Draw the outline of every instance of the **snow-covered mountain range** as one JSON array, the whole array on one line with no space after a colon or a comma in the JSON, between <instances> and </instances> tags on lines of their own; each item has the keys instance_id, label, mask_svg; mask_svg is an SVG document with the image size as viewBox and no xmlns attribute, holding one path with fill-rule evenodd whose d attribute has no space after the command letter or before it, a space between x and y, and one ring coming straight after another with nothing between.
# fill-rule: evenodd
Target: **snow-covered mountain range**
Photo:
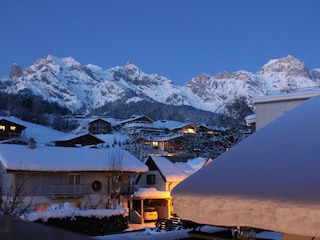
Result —
<instances>
[{"instance_id":1,"label":"snow-covered mountain range","mask_svg":"<svg viewBox=\"0 0 320 240\"><path fill-rule=\"evenodd\" d=\"M272 59L256 73L248 72L243 70L232 73L222 72L212 76L202 74L189 80L182 86L175 85L171 80L157 74L146 74L131 62L123 66L117 66L107 70L93 64L82 65L71 57L60 58L50 55L46 57L38 60L28 68L23 69L16 64L12 65L10 77L0 79L0 91L12 94L26 91L39 96L48 101L58 103L75 112L80 110L87 113L94 109L116 101L123 103L138 102L144 100L178 106L185 105L207 111L219 113L223 112L225 104L240 96L247 97L249 105L253 97L260 96L272 91L279 91L295 89L317 87L320 82L320 68L309 71L306 65L291 55L280 59Z\"/></svg>"}]
</instances>

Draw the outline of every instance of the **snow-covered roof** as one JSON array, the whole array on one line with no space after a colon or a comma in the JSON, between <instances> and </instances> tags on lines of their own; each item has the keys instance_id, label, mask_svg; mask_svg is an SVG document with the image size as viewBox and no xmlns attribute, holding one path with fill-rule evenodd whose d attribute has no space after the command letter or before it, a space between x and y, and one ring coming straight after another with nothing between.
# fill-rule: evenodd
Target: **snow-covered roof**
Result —
<instances>
[{"instance_id":1,"label":"snow-covered roof","mask_svg":"<svg viewBox=\"0 0 320 240\"><path fill-rule=\"evenodd\" d=\"M169 120L158 120L151 123L134 122L125 124L123 127L124 128L140 128L152 130L151 129L165 130L167 129L171 131L185 127L190 125L193 123L185 123L177 121Z\"/></svg>"},{"instance_id":2,"label":"snow-covered roof","mask_svg":"<svg viewBox=\"0 0 320 240\"><path fill-rule=\"evenodd\" d=\"M157 120L159 121L154 121L152 124L155 128L164 129L172 130L182 128L187 126L193 123L185 123L177 121L169 120Z\"/></svg>"},{"instance_id":3,"label":"snow-covered roof","mask_svg":"<svg viewBox=\"0 0 320 240\"><path fill-rule=\"evenodd\" d=\"M190 175L202 168L205 164L207 160L206 158L198 157L197 158L191 159L190 159L186 162L175 162L174 164L179 168L186 174L189 176Z\"/></svg>"},{"instance_id":4,"label":"snow-covered roof","mask_svg":"<svg viewBox=\"0 0 320 240\"><path fill-rule=\"evenodd\" d=\"M182 170L173 163L166 158L164 157L154 156L150 156L150 157L156 165L164 178L165 178L166 182L179 182L186 178L188 175Z\"/></svg>"},{"instance_id":5,"label":"snow-covered roof","mask_svg":"<svg viewBox=\"0 0 320 240\"><path fill-rule=\"evenodd\" d=\"M169 199L171 198L170 191L158 191L157 189L153 188L140 188L135 192L134 193L133 197L145 199L151 198L154 199Z\"/></svg>"},{"instance_id":6,"label":"snow-covered roof","mask_svg":"<svg viewBox=\"0 0 320 240\"><path fill-rule=\"evenodd\" d=\"M139 120L140 118L144 118L149 120L148 121L152 122L154 121L150 118L144 115L135 115L130 118L123 120L118 123L121 125L126 124L128 122Z\"/></svg>"},{"instance_id":7,"label":"snow-covered roof","mask_svg":"<svg viewBox=\"0 0 320 240\"><path fill-rule=\"evenodd\" d=\"M149 141L167 141L178 138L183 137L185 136L182 134L169 134L171 135L159 136L141 136L141 138L142 138Z\"/></svg>"},{"instance_id":8,"label":"snow-covered roof","mask_svg":"<svg viewBox=\"0 0 320 240\"><path fill-rule=\"evenodd\" d=\"M3 119L14 122L21 125L26 126L26 128L23 132L23 136L22 137L26 139L24 140L28 140L31 138L35 139L38 144L42 143L45 144L49 143L55 139L61 138L66 135L66 133L55 130L51 128L21 120L19 118L11 116L10 117L6 116L1 116L0 118Z\"/></svg>"},{"instance_id":9,"label":"snow-covered roof","mask_svg":"<svg viewBox=\"0 0 320 240\"><path fill-rule=\"evenodd\" d=\"M320 96L316 96L303 103L245 139L220 156L208 165L186 179L173 189L172 194L175 211L180 217L202 223L225 226L248 226L292 234L320 237L320 192L317 187L320 180L320 151L319 144L320 122Z\"/></svg>"},{"instance_id":10,"label":"snow-covered roof","mask_svg":"<svg viewBox=\"0 0 320 240\"><path fill-rule=\"evenodd\" d=\"M102 141L100 142L104 142L103 140L96 136L90 133L86 132L87 133L73 134L67 134L63 136L58 139L52 141L68 141L73 139L82 137L87 135L92 137L93 138L97 138L95 139Z\"/></svg>"},{"instance_id":11,"label":"snow-covered roof","mask_svg":"<svg viewBox=\"0 0 320 240\"><path fill-rule=\"evenodd\" d=\"M119 148L110 148L106 149L88 148L58 147L38 146L34 150L25 145L4 144L0 144L0 160L5 168L9 170L34 171L49 171L53 172L64 171L105 171L112 170L112 161L109 161L109 158L119 157L119 159L122 159L121 170L125 172L130 172L139 173L148 171L148 167L135 157L128 152Z\"/></svg>"},{"instance_id":12,"label":"snow-covered roof","mask_svg":"<svg viewBox=\"0 0 320 240\"><path fill-rule=\"evenodd\" d=\"M112 127L117 126L121 121L122 120L110 117L105 117L95 116L91 116L93 117L83 118L77 118L77 120L80 124L81 128L83 126L89 127L88 126L95 121L100 120L102 120L111 124Z\"/></svg>"}]
</instances>

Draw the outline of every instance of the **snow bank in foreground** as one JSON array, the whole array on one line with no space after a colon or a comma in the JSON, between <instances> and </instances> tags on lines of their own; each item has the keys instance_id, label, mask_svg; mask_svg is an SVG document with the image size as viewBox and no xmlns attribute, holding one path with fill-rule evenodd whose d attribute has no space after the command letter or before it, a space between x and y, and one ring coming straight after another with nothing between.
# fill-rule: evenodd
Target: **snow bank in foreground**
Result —
<instances>
[{"instance_id":1,"label":"snow bank in foreground","mask_svg":"<svg viewBox=\"0 0 320 240\"><path fill-rule=\"evenodd\" d=\"M175 231L163 232L156 232L149 228L146 228L144 231L134 232L125 233L121 234L117 234L109 235L94 237L92 238L103 240L139 240L164 240L162 239L169 240L184 239L189 237L188 231L189 233L190 229L184 229Z\"/></svg>"},{"instance_id":2,"label":"snow bank in foreground","mask_svg":"<svg viewBox=\"0 0 320 240\"><path fill-rule=\"evenodd\" d=\"M52 218L77 217L77 216L86 217L96 217L98 218L109 217L113 215L121 215L128 216L128 209L125 207L120 206L116 206L116 209L98 209L80 210L76 207L74 206L70 203L67 202L63 204L54 204L50 206L47 210L48 211L40 212L34 212L22 215L20 218L23 220L30 221L36 221L40 219L45 222L47 219Z\"/></svg>"},{"instance_id":3,"label":"snow bank in foreground","mask_svg":"<svg viewBox=\"0 0 320 240\"><path fill-rule=\"evenodd\" d=\"M320 162L319 134L320 130L320 95L306 101L256 132L236 145L207 165L183 181L172 190L173 205L176 213L183 219L187 219L200 223L223 226L244 226L264 229L284 233L311 237L320 237L320 191L318 190Z\"/></svg>"}]
</instances>

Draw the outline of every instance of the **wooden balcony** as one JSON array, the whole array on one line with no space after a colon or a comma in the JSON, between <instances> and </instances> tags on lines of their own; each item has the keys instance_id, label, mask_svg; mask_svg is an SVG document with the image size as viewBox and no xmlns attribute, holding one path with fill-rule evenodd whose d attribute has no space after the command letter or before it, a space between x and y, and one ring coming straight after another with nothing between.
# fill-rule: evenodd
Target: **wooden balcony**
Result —
<instances>
[{"instance_id":1,"label":"wooden balcony","mask_svg":"<svg viewBox=\"0 0 320 240\"><path fill-rule=\"evenodd\" d=\"M83 197L86 193L87 185L83 184L78 184L80 185L74 184L71 185L67 184L61 184L57 185L48 185L47 188L46 196L52 199L63 198L79 198Z\"/></svg>"}]
</instances>

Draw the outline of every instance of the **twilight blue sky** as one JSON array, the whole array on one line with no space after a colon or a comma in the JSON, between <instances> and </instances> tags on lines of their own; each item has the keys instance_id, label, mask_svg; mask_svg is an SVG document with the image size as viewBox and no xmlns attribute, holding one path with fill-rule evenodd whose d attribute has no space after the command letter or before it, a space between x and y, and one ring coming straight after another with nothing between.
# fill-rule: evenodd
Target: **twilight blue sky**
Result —
<instances>
[{"instance_id":1,"label":"twilight blue sky","mask_svg":"<svg viewBox=\"0 0 320 240\"><path fill-rule=\"evenodd\" d=\"M181 85L201 73L213 75L223 71L233 72L239 70L255 72L271 59L284 57L291 54L306 64L310 70L320 67L320 1L315 0L170 0L8 0L3 0L0 4L0 77L8 76L13 62L24 68L30 66L38 59L50 54L59 57L71 56L84 65L90 63L106 69L131 61L147 74L156 73L171 79L176 85Z\"/></svg>"}]
</instances>

